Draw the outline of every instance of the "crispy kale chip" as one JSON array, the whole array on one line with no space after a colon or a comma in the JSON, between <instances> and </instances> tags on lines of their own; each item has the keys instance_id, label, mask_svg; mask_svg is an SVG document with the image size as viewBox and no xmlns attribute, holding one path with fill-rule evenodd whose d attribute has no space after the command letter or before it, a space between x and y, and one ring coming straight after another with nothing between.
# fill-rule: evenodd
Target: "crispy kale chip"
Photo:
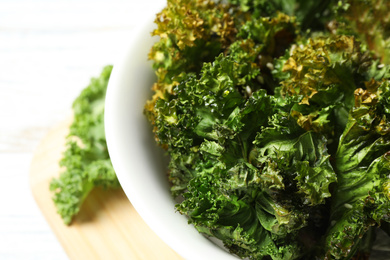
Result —
<instances>
[{"instance_id":1,"label":"crispy kale chip","mask_svg":"<svg viewBox=\"0 0 390 260\"><path fill-rule=\"evenodd\" d=\"M324 30L326 23L332 16L332 8L336 1L332 0L313 1L299 0L228 0L233 4L239 6L244 11L249 13L255 17L268 17L278 12L282 12L290 16L294 16L302 26L303 30L309 29L316 30Z\"/></svg>"},{"instance_id":2,"label":"crispy kale chip","mask_svg":"<svg viewBox=\"0 0 390 260\"><path fill-rule=\"evenodd\" d=\"M257 259L360 259L370 254L377 228L390 232L390 120L390 67L366 43L360 32L353 31L352 17L339 18L352 10L346 1L295 1L231 0L226 3L202 1L169 0L167 6L156 18L157 29L153 34L161 37L149 53L158 79L154 86L155 95L146 103L145 112L153 126L156 142L165 149L170 158L169 177L173 196L182 198L176 208L201 233L221 240L230 252L242 258ZM372 1L357 1L362 4Z\"/></svg>"},{"instance_id":3,"label":"crispy kale chip","mask_svg":"<svg viewBox=\"0 0 390 260\"><path fill-rule=\"evenodd\" d=\"M390 88L388 79L379 81L373 80L366 83L365 89L359 87L355 92L355 104L350 112L347 125L340 139L339 147L335 156L335 167L338 173L338 183L333 198L331 208L331 221L332 225L328 231L326 239L327 253L338 259L351 257L361 242L360 238L373 226L380 226L382 222L390 222L390 180L389 176L390 170L390 160L389 156L390 146L390 126L389 121L390 103Z\"/></svg>"},{"instance_id":4,"label":"crispy kale chip","mask_svg":"<svg viewBox=\"0 0 390 260\"><path fill-rule=\"evenodd\" d=\"M199 72L204 61L211 61L233 41L236 33L234 24L237 22L229 11L230 7L226 5L218 4L211 0L168 0L166 8L156 15L156 21L157 27L152 33L153 36L160 36L160 41L155 44L149 54L149 59L153 59L158 80L154 86L157 95L156 98L168 93L172 93L172 86L176 84L182 80L186 73L191 72ZM150 107L155 103L152 101Z\"/></svg>"},{"instance_id":5,"label":"crispy kale chip","mask_svg":"<svg viewBox=\"0 0 390 260\"><path fill-rule=\"evenodd\" d=\"M57 209L65 224L70 224L74 216L78 213L83 202L94 187L115 188L120 188L119 184L108 154L104 129L104 103L106 90L111 71L113 66L106 66L98 78L92 78L90 84L81 93L73 103L73 108L74 116L67 139L67 146L60 163L64 170L58 178L53 178L50 184L50 189L53 193L53 200Z\"/></svg>"},{"instance_id":6,"label":"crispy kale chip","mask_svg":"<svg viewBox=\"0 0 390 260\"><path fill-rule=\"evenodd\" d=\"M303 129L325 135L329 143L332 154L336 150L338 141L347 123L348 114L354 103L354 92L356 88L364 87L365 82L375 77L379 78L385 75L388 67L378 68L378 63L373 60L367 52L362 51L359 44L354 37L342 35L332 36L326 37L313 37L292 46L290 53L279 58L276 67L273 72L275 78L279 79L280 85L279 94L283 97L292 96L299 99L299 103L292 108L291 115Z\"/></svg>"}]
</instances>

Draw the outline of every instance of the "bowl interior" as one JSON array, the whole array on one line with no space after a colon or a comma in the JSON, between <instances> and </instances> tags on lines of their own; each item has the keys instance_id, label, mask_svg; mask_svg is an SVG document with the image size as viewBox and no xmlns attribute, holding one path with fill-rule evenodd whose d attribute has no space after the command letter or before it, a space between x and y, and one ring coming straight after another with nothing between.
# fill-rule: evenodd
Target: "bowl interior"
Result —
<instances>
[{"instance_id":1,"label":"bowl interior","mask_svg":"<svg viewBox=\"0 0 390 260\"><path fill-rule=\"evenodd\" d=\"M222 259L227 260L236 258L197 232L193 226L189 225L186 218L175 211L175 202L170 193L166 174L167 170L167 160L161 148L157 146L152 133L152 129L143 112L145 101L151 97L151 87L155 79L151 64L147 59L147 55L155 39L150 36L150 32L154 29L153 16L137 29L121 60L115 63L109 83L106 97L105 118L106 138L111 159L121 185L127 196L137 211L144 220L159 237L179 254L187 259L211 259L215 260Z\"/></svg>"}]
</instances>

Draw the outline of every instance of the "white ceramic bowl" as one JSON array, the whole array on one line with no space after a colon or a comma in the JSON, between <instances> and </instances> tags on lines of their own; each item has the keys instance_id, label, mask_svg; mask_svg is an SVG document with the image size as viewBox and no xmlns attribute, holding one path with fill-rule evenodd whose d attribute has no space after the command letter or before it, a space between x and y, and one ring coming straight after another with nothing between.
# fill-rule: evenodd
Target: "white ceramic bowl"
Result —
<instances>
[{"instance_id":1,"label":"white ceramic bowl","mask_svg":"<svg viewBox=\"0 0 390 260\"><path fill-rule=\"evenodd\" d=\"M154 27L154 17L150 17L144 24L140 25L123 54L123 59L114 65L107 91L105 111L105 128L108 147L113 165L123 189L134 207L143 219L162 240L185 259L197 259L227 260L236 258L200 234L193 226L189 225L186 218L175 211L175 202L171 196L166 175L167 168L162 149L155 144L151 128L143 112L145 101L151 97L151 87L154 80L154 74L151 68L151 62L147 60L147 55L154 41L150 34Z\"/></svg>"}]
</instances>

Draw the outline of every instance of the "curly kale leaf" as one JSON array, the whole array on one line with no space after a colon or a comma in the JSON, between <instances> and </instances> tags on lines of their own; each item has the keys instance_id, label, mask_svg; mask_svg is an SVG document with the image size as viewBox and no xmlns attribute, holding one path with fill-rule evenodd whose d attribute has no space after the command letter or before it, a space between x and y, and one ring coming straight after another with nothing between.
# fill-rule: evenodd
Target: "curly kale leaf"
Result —
<instances>
[{"instance_id":1,"label":"curly kale leaf","mask_svg":"<svg viewBox=\"0 0 390 260\"><path fill-rule=\"evenodd\" d=\"M53 200L57 209L65 224L70 224L74 216L78 213L83 202L94 187L115 188L120 188L119 184L108 154L104 129L104 102L107 85L112 70L112 66L105 66L99 78L92 78L90 84L81 93L76 99L73 104L74 117L70 128L70 132L67 138L67 146L60 163L64 170L58 178L51 179L50 188L53 194Z\"/></svg>"},{"instance_id":2,"label":"curly kale leaf","mask_svg":"<svg viewBox=\"0 0 390 260\"><path fill-rule=\"evenodd\" d=\"M236 41L230 45L227 54L242 64L248 64L242 68L247 69L257 68L259 71L255 78L243 77L243 79L239 84L244 86L251 85L251 92L255 91L260 88L266 89L268 93L274 94L274 88L278 85L271 73L274 66L275 59L283 55L290 46L297 36L297 25L294 18L281 13L268 17L262 17L250 20L244 23L238 30ZM241 73L245 76L245 70Z\"/></svg>"},{"instance_id":3,"label":"curly kale leaf","mask_svg":"<svg viewBox=\"0 0 390 260\"><path fill-rule=\"evenodd\" d=\"M252 21L248 15L237 7L209 1L175 0L169 0L166 7L157 17L155 21L157 28L152 34L161 38L152 48L148 58L153 59L153 64L157 77L157 81L153 87L155 94L153 98L147 102L145 109L150 121L154 121L154 106L159 98L164 99L173 93L173 88L187 78L187 74L199 73L205 62L211 62L222 53L231 55L237 62L247 64L240 67L242 76L239 83L244 87L243 93L247 84L253 87L248 92L256 90L258 85L265 86L264 81L272 81L269 75L267 65L272 66L273 59L283 53L290 45L296 35L297 30L294 18L283 14L273 15ZM253 75L254 69L260 69L259 75ZM257 85L251 84L257 81ZM250 32L253 28L257 29Z\"/></svg>"},{"instance_id":4,"label":"curly kale leaf","mask_svg":"<svg viewBox=\"0 0 390 260\"><path fill-rule=\"evenodd\" d=\"M305 253L309 254L320 242L320 238L326 229L328 200L331 196L330 185L336 182L337 177L330 163L330 155L327 150L327 140L317 133L304 131L290 115L290 111L297 101L291 100L286 103L278 104L277 108L278 112L271 117L268 126L258 133L255 142L255 146L251 153L251 163L261 170L260 178L263 191L266 196L261 199L262 208L260 221L265 228L275 234L282 236L294 234L294 239L299 240L299 246L305 248ZM308 238L311 242L307 243Z\"/></svg>"},{"instance_id":5,"label":"curly kale leaf","mask_svg":"<svg viewBox=\"0 0 390 260\"><path fill-rule=\"evenodd\" d=\"M149 56L154 61L153 66L156 72L157 80L153 87L155 94L146 104L145 113L154 126L157 115L155 108L161 100L167 100L176 94L175 91L178 85L182 84L201 71L204 63L208 63L214 61L216 57L223 54L231 57L239 66L235 66L238 76L235 83L238 87L241 95L248 97L258 89L263 88L271 93L278 82L274 82L270 70L273 66L273 60L288 48L296 35L297 30L294 18L281 14L265 18L258 18L255 22L250 20L246 14L232 6L200 1L169 0L167 7L159 14L156 22L158 29L152 34L160 36L160 40L153 46ZM188 15L193 15L201 21L195 26L183 18ZM190 35L193 41L181 46L177 40ZM198 30L202 33L196 33L192 30Z\"/></svg>"},{"instance_id":6,"label":"curly kale leaf","mask_svg":"<svg viewBox=\"0 0 390 260\"><path fill-rule=\"evenodd\" d=\"M260 259L265 256L272 256L273 259L293 259L299 255L299 248L296 242L293 238L285 237L283 244L279 244L280 241L264 228L259 220L260 216L260 211L263 207L260 203L263 196L257 183L258 175L258 171L244 162L240 163L229 169L225 169L224 162L217 162L215 157L205 155L204 160L208 162L208 166L203 169L199 169L198 175L189 182L188 190L184 195L184 201L177 207L180 212L189 216L190 220L199 231L207 235L219 238L232 253L242 257L250 257L250 259Z\"/></svg>"},{"instance_id":7,"label":"curly kale leaf","mask_svg":"<svg viewBox=\"0 0 390 260\"><path fill-rule=\"evenodd\" d=\"M153 36L157 36L161 39L152 47L148 57L154 61L153 67L156 71L158 79L155 88L163 94L167 92L171 93L173 86L180 82L184 75L189 72L199 72L204 62L210 62L233 41L236 33L235 21L229 11L230 7L226 5L217 4L213 1L187 0L169 0L166 7L161 12L157 14L155 22L158 27L152 33Z\"/></svg>"},{"instance_id":8,"label":"curly kale leaf","mask_svg":"<svg viewBox=\"0 0 390 260\"><path fill-rule=\"evenodd\" d=\"M239 6L241 10L251 13L255 17L264 17L271 16L277 12L281 12L291 16L297 17L297 21L301 24L303 31L309 28L313 30L324 30L327 21L331 19L332 15L331 11L336 2L337 1L331 0L316 1L294 0L228 0L233 4Z\"/></svg>"},{"instance_id":9,"label":"curly kale leaf","mask_svg":"<svg viewBox=\"0 0 390 260\"><path fill-rule=\"evenodd\" d=\"M154 107L158 99L163 99L172 94L173 88L187 78L187 74L195 73L199 73L202 67L204 62L211 62L222 52L226 51L229 45L234 41L238 26L246 20L245 16L238 18L240 13L238 9L225 4L217 3L211 0L204 1L200 0L168 0L167 5L157 16L155 20L157 27L151 34L160 38L154 45L149 54L149 59L153 60L153 67L157 76L157 80L153 87L154 95L152 99L148 101L145 107L146 114L152 123L155 119Z\"/></svg>"},{"instance_id":10,"label":"curly kale leaf","mask_svg":"<svg viewBox=\"0 0 390 260\"><path fill-rule=\"evenodd\" d=\"M298 45L293 46L290 51L290 55L286 55L278 59L273 73L276 78L280 79L280 93L275 93L284 97L291 96L299 99L299 103L292 108L291 114L303 129L325 135L329 142L329 148L332 154L336 151L339 139L347 123L348 114L354 103L353 94L356 88L364 88L364 82L374 78L382 78L388 75L386 66L378 66L378 62L373 60L367 53L360 49L359 44L353 37L342 35L338 36L320 37L310 38Z\"/></svg>"},{"instance_id":11,"label":"curly kale leaf","mask_svg":"<svg viewBox=\"0 0 390 260\"><path fill-rule=\"evenodd\" d=\"M268 105L260 101L266 93L260 92L248 98L243 98L237 85L240 80L240 68L245 65L235 62L232 58L220 56L212 63L204 64L200 78L190 74L187 79L173 89L175 94L166 99L159 99L154 107L156 116L155 120L157 141L164 147L168 147L172 159L172 165L177 165L171 169L171 177L177 189L180 187L184 189L186 183L181 181L195 174L193 161L199 156L200 145L204 140L215 141L238 148L235 153L243 155L248 153L249 148L245 147L250 139L254 137L254 129L268 118L263 116L263 121L253 121L257 114L264 112L259 108ZM182 168L185 169L186 174L182 175ZM189 149L193 152L187 156ZM257 73L254 69L252 73ZM240 136L241 131L244 135ZM177 179L176 176L181 176Z\"/></svg>"},{"instance_id":12,"label":"curly kale leaf","mask_svg":"<svg viewBox=\"0 0 390 260\"><path fill-rule=\"evenodd\" d=\"M390 201L389 184L390 160L389 156L390 146L390 130L388 121L390 109L390 88L388 80L377 81L373 80L366 83L365 89L356 89L355 94L355 104L350 113L347 125L341 137L338 149L335 158L335 165L338 175L338 183L332 200L331 215L332 225L328 231L326 239L326 254L337 259L351 257L356 251L359 246L361 237L368 231L371 226L380 226L382 222L390 222Z\"/></svg>"},{"instance_id":13,"label":"curly kale leaf","mask_svg":"<svg viewBox=\"0 0 390 260\"><path fill-rule=\"evenodd\" d=\"M263 173L265 174L278 172L279 178L286 181L290 185L295 185L294 190L287 190L285 196L294 195L290 193L295 190L296 195L300 195L295 198L299 204L308 205L316 205L325 203L325 199L331 196L329 189L329 185L336 181L336 176L329 161L330 156L327 152L326 139L312 132L306 132L296 137L290 136L284 136L277 133L271 134L265 130L256 141L259 148L252 152L258 153L256 164L265 163L267 166ZM273 187L268 182L266 187ZM261 138L261 136L266 136L266 138Z\"/></svg>"}]
</instances>

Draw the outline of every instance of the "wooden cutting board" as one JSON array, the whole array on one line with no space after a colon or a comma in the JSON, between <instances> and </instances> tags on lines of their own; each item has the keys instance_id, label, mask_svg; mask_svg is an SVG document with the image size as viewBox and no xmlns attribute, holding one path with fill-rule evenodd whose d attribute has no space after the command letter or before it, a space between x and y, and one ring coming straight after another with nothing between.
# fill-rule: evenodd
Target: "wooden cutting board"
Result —
<instances>
[{"instance_id":1,"label":"wooden cutting board","mask_svg":"<svg viewBox=\"0 0 390 260\"><path fill-rule=\"evenodd\" d=\"M70 259L143 259L147 260L156 259L178 260L182 258L163 242L146 224L137 213L121 189L114 191L107 191L100 189L93 190L82 206L81 211L75 218L70 226L66 226L58 214L51 199L49 188L50 179L59 175L60 169L58 163L65 148L65 138L68 133L68 128L71 123L71 117L50 131L38 147L32 161L30 172L30 184L33 195L41 211L62 245Z\"/></svg>"}]
</instances>

